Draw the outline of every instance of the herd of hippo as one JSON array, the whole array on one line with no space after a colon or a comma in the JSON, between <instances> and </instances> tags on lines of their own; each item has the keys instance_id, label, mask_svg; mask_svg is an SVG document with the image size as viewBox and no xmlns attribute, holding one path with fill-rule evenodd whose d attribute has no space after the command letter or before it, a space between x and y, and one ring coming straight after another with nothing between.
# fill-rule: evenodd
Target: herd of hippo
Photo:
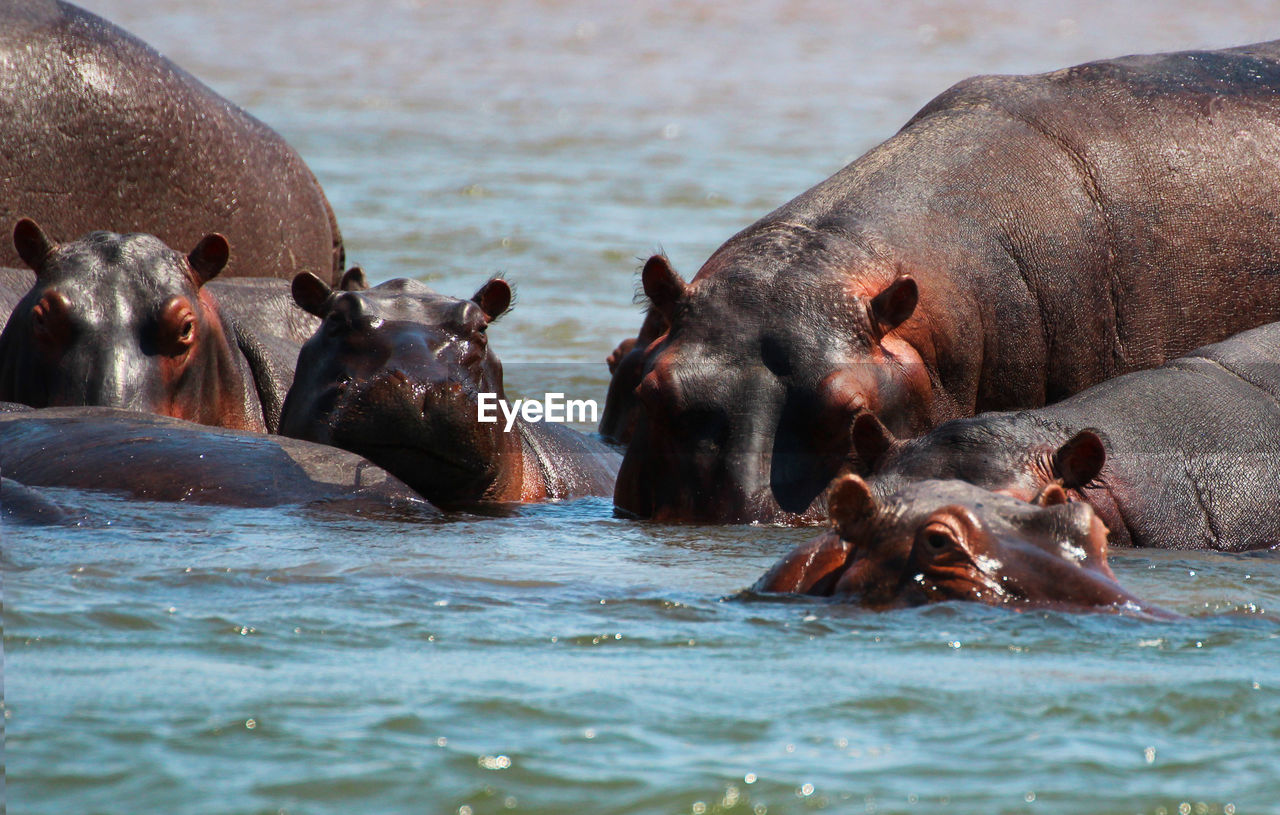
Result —
<instances>
[{"instance_id":1,"label":"herd of hippo","mask_svg":"<svg viewBox=\"0 0 1280 815\"><path fill-rule=\"evenodd\" d=\"M882 609L944 600L1165 615L1121 588L1108 566L1108 546L1248 550L1280 547L1280 41L1224 50L1123 57L1033 76L983 76L961 82L929 103L896 134L830 178L730 238L688 282L658 255L640 273L648 307L642 326L607 358L612 376L598 438L548 423L479 423L478 394L503 394L503 373L488 330L512 305L510 284L493 277L463 300L401 278L370 288L358 266L347 270L336 218L307 165L279 136L118 27L59 0L21 0L0 5L0 148L11 164L0 180L0 219L12 232L12 252L0 248L0 415L0 500L10 521L60 522L66 511L41 488L112 489L145 500L364 508L405 502L426 513L610 494L619 514L666 522L830 524L826 532L783 557L751 590L811 594Z\"/></svg>"}]
</instances>

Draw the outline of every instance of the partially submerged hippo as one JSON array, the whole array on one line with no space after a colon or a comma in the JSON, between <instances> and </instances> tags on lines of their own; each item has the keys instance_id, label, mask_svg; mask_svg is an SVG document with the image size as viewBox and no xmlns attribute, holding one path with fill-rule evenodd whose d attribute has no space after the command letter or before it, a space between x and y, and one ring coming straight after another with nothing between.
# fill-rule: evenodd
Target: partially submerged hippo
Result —
<instances>
[{"instance_id":1,"label":"partially submerged hippo","mask_svg":"<svg viewBox=\"0 0 1280 815\"><path fill-rule=\"evenodd\" d=\"M967 600L1019 610L1046 608L1065 610L1101 610L1164 616L1168 613L1145 605L1118 584L1107 562L1107 529L1088 505L1068 502L1062 489L1046 490L1035 504L991 493L960 481L916 481L893 493L876 493L857 475L845 475L833 485L830 502L833 528L789 553L751 589L760 593L795 593L829 597L875 609L891 609L952 600Z\"/></svg>"},{"instance_id":2,"label":"partially submerged hippo","mask_svg":"<svg viewBox=\"0 0 1280 815\"><path fill-rule=\"evenodd\" d=\"M365 291L335 292L313 275L303 274L294 279L294 294L299 305L322 319L321 326L300 352L296 375L283 407L280 433L339 446L365 456L391 471L431 501L445 507L481 502L537 501L610 493L620 456L606 445L561 425L516 421L510 433L501 422L479 422L479 394L488 393L505 400L501 363L489 347L486 330L510 306L511 290L505 279L493 278L466 301L439 294L417 281L397 279Z\"/></svg>"},{"instance_id":3,"label":"partially submerged hippo","mask_svg":"<svg viewBox=\"0 0 1280 815\"><path fill-rule=\"evenodd\" d=\"M7 156L0 182L0 224L25 216L40 220L55 235L80 235L95 229L151 233L172 246L193 246L206 232L219 231L238 249L225 274L233 276L272 276L290 280L298 271L315 270L336 282L343 268L343 242L331 208L316 179L298 154L273 130L217 94L129 33L71 4L49 0L11 0L0 5L0 154ZM16 266L18 258L8 247L0 246L0 265Z\"/></svg>"},{"instance_id":4,"label":"partially submerged hippo","mask_svg":"<svg viewBox=\"0 0 1280 815\"><path fill-rule=\"evenodd\" d=\"M869 413L856 419L852 432L853 444L878 494L896 492L919 480L958 479L1028 501L1048 489L1064 488L1073 499L1091 504L1110 530L1112 544L1167 548L1239 551L1280 546L1280 323L1274 323L1198 349L1155 370L1135 372L1101 383L1061 402L1034 410L990 413L945 423L921 438L899 441Z\"/></svg>"},{"instance_id":5,"label":"partially submerged hippo","mask_svg":"<svg viewBox=\"0 0 1280 815\"><path fill-rule=\"evenodd\" d=\"M30 506L31 498L19 487L63 487L110 491L141 500L174 501L244 507L263 507L302 504L361 512L396 507L430 515L437 511L391 474L350 452L294 439L203 426L171 418L109 408L79 407L0 412L0 470L6 480L0 487L0 502L8 489Z\"/></svg>"},{"instance_id":6,"label":"partially submerged hippo","mask_svg":"<svg viewBox=\"0 0 1280 815\"><path fill-rule=\"evenodd\" d=\"M14 228L14 247L36 273L34 285L14 309L0 337L0 398L37 407L87 405L119 407L171 416L204 424L259 431L275 429L283 392L280 373L254 335L222 311L206 286L226 265L230 249L223 235L208 234L186 257L151 235L93 232L79 240L55 245L34 221L23 218Z\"/></svg>"},{"instance_id":7,"label":"partially submerged hippo","mask_svg":"<svg viewBox=\"0 0 1280 815\"><path fill-rule=\"evenodd\" d=\"M983 76L963 81L924 107L899 133L832 177L733 236L687 285L661 255L650 259L641 273L645 294L670 327L647 352L638 395L642 411L617 481L616 506L630 514L664 520L811 521L821 517L827 485L848 459L847 430L858 413L873 412L895 433L907 436L976 411L1041 405L1126 371L1151 367L1200 345L1280 317L1280 41L1223 50L1126 57L1035 76Z\"/></svg>"}]
</instances>

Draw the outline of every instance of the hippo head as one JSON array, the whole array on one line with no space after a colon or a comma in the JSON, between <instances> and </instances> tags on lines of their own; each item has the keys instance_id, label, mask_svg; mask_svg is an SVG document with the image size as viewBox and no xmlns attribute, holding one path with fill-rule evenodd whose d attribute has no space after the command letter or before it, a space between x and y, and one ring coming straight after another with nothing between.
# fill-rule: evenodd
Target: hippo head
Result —
<instances>
[{"instance_id":1,"label":"hippo head","mask_svg":"<svg viewBox=\"0 0 1280 815\"><path fill-rule=\"evenodd\" d=\"M505 279L492 278L467 301L443 295L414 280L396 279L364 291L334 291L315 276L303 272L293 282L294 301L323 322L300 351L295 379L282 407L281 434L338 446L364 456L398 476L430 501L446 506L484 498L496 488L502 461L520 441L518 435L504 432L503 424L478 422L479 393L493 393L504 400L502 365L487 342L486 328L509 308L512 292Z\"/></svg>"},{"instance_id":2,"label":"hippo head","mask_svg":"<svg viewBox=\"0 0 1280 815\"><path fill-rule=\"evenodd\" d=\"M0 399L39 407L89 405L108 406L161 414L208 424L263 430L263 419L250 373L241 367L215 303L202 287L223 269L230 253L226 239L216 233L207 236L185 257L151 235L93 232L76 241L55 245L33 220L19 220L12 236L19 255L36 273L35 284L15 308L0 338Z\"/></svg>"},{"instance_id":3,"label":"hippo head","mask_svg":"<svg viewBox=\"0 0 1280 815\"><path fill-rule=\"evenodd\" d=\"M919 438L899 439L871 413L857 416L850 431L852 446L863 472L870 473L878 490L890 492L912 481L957 479L1028 502L1052 484L1064 488L1071 497L1083 499L1085 487L1096 481L1106 462L1106 451L1101 431L1089 427L1072 433L1036 418L1033 413L990 413L948 421Z\"/></svg>"},{"instance_id":4,"label":"hippo head","mask_svg":"<svg viewBox=\"0 0 1280 815\"><path fill-rule=\"evenodd\" d=\"M856 250L816 233L797 231L760 237L771 245L745 253L751 264L712 257L692 284L685 284L660 255L648 260L641 275L650 306L664 316L669 330L646 349L637 395L640 414L616 485L615 502L620 510L657 520L724 522L814 522L822 517L825 489L849 459L848 428L859 413L876 412L898 432L920 432L933 423L935 387L925 361L903 332L918 303L917 283L900 265L870 260ZM813 274L781 273L778 269L800 254L817 263ZM854 284L843 271L858 262L870 270Z\"/></svg>"},{"instance_id":5,"label":"hippo head","mask_svg":"<svg viewBox=\"0 0 1280 815\"><path fill-rule=\"evenodd\" d=\"M1068 502L1065 492L1056 486L1043 491L1034 502L1026 502L953 480L917 481L889 494L874 490L857 475L845 475L833 485L830 500L833 529L790 553L756 584L755 591L801 593L835 598L879 610L952 600L967 600L1019 609L1045 607L1073 610L1105 609L1139 613L1164 614L1144 606L1117 583L1107 561L1107 529L1086 503Z\"/></svg>"}]
</instances>

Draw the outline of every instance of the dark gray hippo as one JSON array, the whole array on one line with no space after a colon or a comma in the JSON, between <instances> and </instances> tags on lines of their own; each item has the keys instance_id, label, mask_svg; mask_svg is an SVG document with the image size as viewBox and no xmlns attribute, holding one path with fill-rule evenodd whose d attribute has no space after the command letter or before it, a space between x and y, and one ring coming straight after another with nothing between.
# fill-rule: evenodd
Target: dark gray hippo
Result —
<instances>
[{"instance_id":1,"label":"dark gray hippo","mask_svg":"<svg viewBox=\"0 0 1280 815\"><path fill-rule=\"evenodd\" d=\"M1107 561L1107 529L1087 504L1068 503L1063 490L1047 491L1034 503L994 494L960 481L916 481L895 492L874 491L855 474L838 478L831 492L832 529L789 553L752 587L756 593L796 593L830 598L880 611L953 600L971 601L1017 610L1105 611L1168 618L1170 613L1141 602L1118 583Z\"/></svg>"},{"instance_id":2,"label":"dark gray hippo","mask_svg":"<svg viewBox=\"0 0 1280 815\"><path fill-rule=\"evenodd\" d=\"M333 212L316 179L298 154L273 130L221 97L129 33L71 4L49 0L10 0L0 4L0 152L5 156L5 172L0 175L0 225L25 217L35 218L56 235L75 236L94 230L149 233L174 246L194 246L206 232L222 232L239 251L225 274L290 279L299 271L314 271L336 283L343 269L343 244ZM18 256L0 244L0 265L17 266Z\"/></svg>"},{"instance_id":3,"label":"dark gray hippo","mask_svg":"<svg viewBox=\"0 0 1280 815\"><path fill-rule=\"evenodd\" d=\"M898 436L922 433L944 421L982 411L1040 406L1122 373L1155 366L1197 347L1280 317L1280 41L1216 51L1194 51L1104 60L1036 76L984 76L965 80L926 105L897 134L836 174L727 240L688 284L658 255L642 271L643 290L666 327L645 349L634 397L640 412L617 482L614 502L625 513L662 520L812 522L824 517L825 492L850 455L848 428L860 413L872 412Z\"/></svg>"},{"instance_id":4,"label":"dark gray hippo","mask_svg":"<svg viewBox=\"0 0 1280 815\"><path fill-rule=\"evenodd\" d=\"M135 409L213 425L260 431L276 429L282 396L287 386L287 330L281 327L274 359L254 334L223 311L206 285L223 270L231 250L222 235L208 234L185 257L151 235L93 232L81 239L60 244L53 243L35 222L25 218L14 227L14 246L35 273L30 288L14 308L0 336L0 399L38 407L94 405Z\"/></svg>"},{"instance_id":5,"label":"dark gray hippo","mask_svg":"<svg viewBox=\"0 0 1280 815\"><path fill-rule=\"evenodd\" d=\"M0 470L5 480L0 486L0 503L8 495L26 520L59 521L57 507L47 507L29 488L60 487L109 491L142 500L254 507L293 505L331 506L356 512L400 506L428 516L437 512L398 479L361 457L339 449L298 440L199 425L167 417L101 407L0 410Z\"/></svg>"},{"instance_id":6,"label":"dark gray hippo","mask_svg":"<svg viewBox=\"0 0 1280 815\"><path fill-rule=\"evenodd\" d=\"M851 435L861 465L870 468L869 482L878 494L895 493L920 480L958 479L1026 501L1033 501L1046 490L1064 490L1073 500L1090 504L1111 532L1111 543L1126 546L1237 551L1280 547L1280 323L1273 323L1198 349L1155 370L1135 372L1104 382L1056 404L1024 411L988 413L947 422L922 437L899 441L870 413L856 419Z\"/></svg>"},{"instance_id":7,"label":"dark gray hippo","mask_svg":"<svg viewBox=\"0 0 1280 815\"><path fill-rule=\"evenodd\" d=\"M322 319L321 325L299 354L297 372L281 413L280 433L334 445L359 453L389 470L435 504L448 508L483 502L524 502L610 494L620 457L611 447L562 425L518 419L508 432L503 420L487 423L479 421L481 393L505 400L502 367L486 336L489 325L509 308L512 293L505 279L493 278L467 300L441 295L415 280L395 279L365 291L335 292L313 275L303 274L294 280L294 294L299 305Z\"/></svg>"}]
</instances>

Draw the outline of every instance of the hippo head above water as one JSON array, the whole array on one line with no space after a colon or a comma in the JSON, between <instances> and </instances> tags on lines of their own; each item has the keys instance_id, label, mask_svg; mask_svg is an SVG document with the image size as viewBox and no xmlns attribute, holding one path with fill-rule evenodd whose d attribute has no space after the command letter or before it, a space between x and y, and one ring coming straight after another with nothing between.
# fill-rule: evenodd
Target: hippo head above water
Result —
<instances>
[{"instance_id":1,"label":"hippo head above water","mask_svg":"<svg viewBox=\"0 0 1280 815\"><path fill-rule=\"evenodd\" d=\"M1107 610L1162 615L1161 611L1143 605L1117 583L1107 561L1107 529L1086 503L1069 502L1062 488L1050 485L1032 503L986 491L961 481L921 480L889 494L874 489L856 475L845 475L833 486L830 501L833 529L790 553L755 585L754 591L799 593L836 598L877 610L952 600L966 600L1019 609Z\"/></svg>"},{"instance_id":2,"label":"hippo head above water","mask_svg":"<svg viewBox=\"0 0 1280 815\"><path fill-rule=\"evenodd\" d=\"M108 406L161 414L206 424L260 431L266 428L252 370L235 344L234 327L225 322L204 285L220 273L230 255L226 239L210 233L185 257L151 235L93 232L76 241L55 245L33 220L19 220L12 236L19 255L36 273L35 284L15 308L0 338L0 399L36 406Z\"/></svg>"},{"instance_id":3,"label":"hippo head above water","mask_svg":"<svg viewBox=\"0 0 1280 815\"><path fill-rule=\"evenodd\" d=\"M316 277L305 273L295 278L293 289L296 302L323 322L300 352L295 378L282 410L281 434L335 445L366 456L394 472L425 497L444 505L502 491L499 462L513 454L508 448L521 445L518 435L503 432L501 423L477 423L478 394L488 392L504 399L502 365L489 346L485 330L509 308L513 293L505 279L491 278L468 301L443 295L414 280L396 279L364 291L334 291Z\"/></svg>"},{"instance_id":4,"label":"hippo head above water","mask_svg":"<svg viewBox=\"0 0 1280 815\"><path fill-rule=\"evenodd\" d=\"M935 389L920 351L904 332L919 297L916 281L900 265L845 255L859 250L805 230L769 231L754 238L768 247L738 247L725 261L714 255L691 284L685 284L660 255L648 260L641 276L650 305L670 327L645 350L642 377L636 390L639 412L614 499L620 510L657 520L731 522L765 521L812 522L822 518L824 490L850 457L850 450L832 441L848 438L848 427L859 413L876 412L900 433L926 430L934 413ZM819 259L809 276L779 274L771 264L784 263L796 253ZM859 262L878 270L850 283L840 270ZM744 255L751 263L731 260Z\"/></svg>"}]
</instances>

